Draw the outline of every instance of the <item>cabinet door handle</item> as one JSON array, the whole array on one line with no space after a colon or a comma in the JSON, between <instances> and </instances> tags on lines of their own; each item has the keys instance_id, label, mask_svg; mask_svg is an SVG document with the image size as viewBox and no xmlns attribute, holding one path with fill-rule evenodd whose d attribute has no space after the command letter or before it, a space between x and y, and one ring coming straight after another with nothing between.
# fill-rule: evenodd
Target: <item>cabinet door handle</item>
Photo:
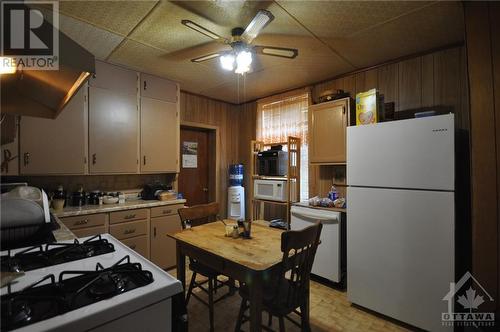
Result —
<instances>
[{"instance_id":1,"label":"cabinet door handle","mask_svg":"<svg viewBox=\"0 0 500 332\"><path fill-rule=\"evenodd\" d=\"M153 230L154 236L155 237L156 237L157 231L156 232L156 228L155 226Z\"/></svg>"},{"instance_id":2,"label":"cabinet door handle","mask_svg":"<svg viewBox=\"0 0 500 332\"><path fill-rule=\"evenodd\" d=\"M346 109L344 105L342 108L342 113L345 114L346 113Z\"/></svg>"},{"instance_id":3,"label":"cabinet door handle","mask_svg":"<svg viewBox=\"0 0 500 332\"><path fill-rule=\"evenodd\" d=\"M143 89L146 90L147 88L147 83L145 79L143 82Z\"/></svg>"},{"instance_id":4,"label":"cabinet door handle","mask_svg":"<svg viewBox=\"0 0 500 332\"><path fill-rule=\"evenodd\" d=\"M163 214L168 214L172 213L172 210L170 209L168 210L163 210Z\"/></svg>"},{"instance_id":5,"label":"cabinet door handle","mask_svg":"<svg viewBox=\"0 0 500 332\"><path fill-rule=\"evenodd\" d=\"M143 159L143 165L146 165L146 157L144 154Z\"/></svg>"},{"instance_id":6,"label":"cabinet door handle","mask_svg":"<svg viewBox=\"0 0 500 332\"><path fill-rule=\"evenodd\" d=\"M95 152L92 156L92 164L95 165L96 163L96 156Z\"/></svg>"},{"instance_id":7,"label":"cabinet door handle","mask_svg":"<svg viewBox=\"0 0 500 332\"><path fill-rule=\"evenodd\" d=\"M84 225L88 223L90 221L87 219L83 219L85 220L80 220L76 222L75 221L75 225Z\"/></svg>"},{"instance_id":8,"label":"cabinet door handle","mask_svg":"<svg viewBox=\"0 0 500 332\"><path fill-rule=\"evenodd\" d=\"M136 245L134 244L130 245L129 247L134 250L136 247Z\"/></svg>"},{"instance_id":9,"label":"cabinet door handle","mask_svg":"<svg viewBox=\"0 0 500 332\"><path fill-rule=\"evenodd\" d=\"M126 219L131 219L136 217L136 214L129 214L131 215L127 215L123 218Z\"/></svg>"},{"instance_id":10,"label":"cabinet door handle","mask_svg":"<svg viewBox=\"0 0 500 332\"><path fill-rule=\"evenodd\" d=\"M30 153L26 152L25 154L24 152L24 166L27 166L29 164L30 158Z\"/></svg>"},{"instance_id":11,"label":"cabinet door handle","mask_svg":"<svg viewBox=\"0 0 500 332\"><path fill-rule=\"evenodd\" d=\"M124 231L124 233L125 235L130 234L131 234L135 233L136 229L128 229Z\"/></svg>"}]
</instances>

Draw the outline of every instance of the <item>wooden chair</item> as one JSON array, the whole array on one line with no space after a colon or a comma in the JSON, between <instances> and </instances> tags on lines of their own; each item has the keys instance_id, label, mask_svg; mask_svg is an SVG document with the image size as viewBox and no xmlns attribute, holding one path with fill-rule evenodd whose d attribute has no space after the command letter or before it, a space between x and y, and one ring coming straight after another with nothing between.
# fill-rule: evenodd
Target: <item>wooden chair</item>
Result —
<instances>
[{"instance_id":1,"label":"wooden chair","mask_svg":"<svg viewBox=\"0 0 500 332\"><path fill-rule=\"evenodd\" d=\"M214 304L228 296L233 295L235 291L234 286L234 281L222 282L216 278L221 274L210 267L190 258L189 268L193 272L186 296L186 307L191 295L197 299L209 308L210 331L214 331L214 320L213 316ZM190 227L194 227L219 220L219 203L210 203L208 204L198 205L186 208L182 208L178 210L181 221L181 225L183 229ZM223 296L214 301L214 295L217 291L217 289L227 285L229 288L229 292ZM193 288L198 288L205 292L208 296L208 303L193 292ZM198 274L208 278L200 283L195 280ZM202 286L208 283L208 289Z\"/></svg>"},{"instance_id":2,"label":"wooden chair","mask_svg":"<svg viewBox=\"0 0 500 332\"><path fill-rule=\"evenodd\" d=\"M282 233L281 240L281 250L283 254L282 262L278 274L271 279L273 280L264 290L263 309L269 313L269 326L272 324L272 317L275 316L279 318L279 328L280 332L284 332L284 318L286 318L296 325L300 327L302 331L310 331L309 314L309 278L320 237L322 226L321 222L299 231L287 231ZM240 285L240 293L242 300L235 331L240 332L242 324L250 319L245 315L245 311L249 308L249 288L245 285ZM302 318L300 323L287 316L293 312L297 314ZM263 326L263 330L272 331L268 326ZM300 307L300 312L296 309Z\"/></svg>"}]
</instances>

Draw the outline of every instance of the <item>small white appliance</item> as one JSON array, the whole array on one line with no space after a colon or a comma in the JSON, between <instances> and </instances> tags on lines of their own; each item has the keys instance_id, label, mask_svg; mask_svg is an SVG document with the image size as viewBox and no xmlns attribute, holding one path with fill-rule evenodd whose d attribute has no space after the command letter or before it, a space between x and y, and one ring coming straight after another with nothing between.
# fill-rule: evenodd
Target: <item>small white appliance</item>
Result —
<instances>
[{"instance_id":1,"label":"small white appliance","mask_svg":"<svg viewBox=\"0 0 500 332\"><path fill-rule=\"evenodd\" d=\"M455 170L454 115L450 114L438 116L397 121L363 126L347 127L347 182L349 186L347 192L347 288L348 298L351 302L423 329L431 331L451 330L442 325L441 314L448 312L447 301L442 301L455 277Z\"/></svg>"},{"instance_id":2,"label":"small white appliance","mask_svg":"<svg viewBox=\"0 0 500 332\"><path fill-rule=\"evenodd\" d=\"M317 222L321 222L323 226L320 238L321 242L318 247L311 272L316 275L339 284L342 280L344 264L344 252L342 216L340 212L331 211L303 206L297 206L295 205L291 207L291 224L290 226L292 230L300 230L309 226Z\"/></svg>"},{"instance_id":3,"label":"small white appliance","mask_svg":"<svg viewBox=\"0 0 500 332\"><path fill-rule=\"evenodd\" d=\"M287 201L287 180L263 179L254 179L254 198L275 201Z\"/></svg>"},{"instance_id":4,"label":"small white appliance","mask_svg":"<svg viewBox=\"0 0 500 332\"><path fill-rule=\"evenodd\" d=\"M245 192L244 187L240 186L232 186L228 188L228 206L227 210L228 218L231 219L240 221L241 220L245 220Z\"/></svg>"}]
</instances>

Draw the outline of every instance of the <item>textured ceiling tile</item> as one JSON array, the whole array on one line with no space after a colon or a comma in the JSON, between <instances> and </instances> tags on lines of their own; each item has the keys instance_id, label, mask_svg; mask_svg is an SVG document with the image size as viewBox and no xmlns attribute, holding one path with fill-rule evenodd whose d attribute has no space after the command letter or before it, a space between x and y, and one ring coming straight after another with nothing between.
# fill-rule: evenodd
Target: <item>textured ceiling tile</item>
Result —
<instances>
[{"instance_id":1,"label":"textured ceiling tile","mask_svg":"<svg viewBox=\"0 0 500 332\"><path fill-rule=\"evenodd\" d=\"M222 83L235 74L225 72L218 66L207 64L194 64L190 62L180 61L168 59L162 51L136 42L131 40L127 40L112 54L109 61L126 66L140 71L165 77L177 81L181 84L181 88L193 92L198 92L205 88L215 86Z\"/></svg>"},{"instance_id":2,"label":"textured ceiling tile","mask_svg":"<svg viewBox=\"0 0 500 332\"><path fill-rule=\"evenodd\" d=\"M329 78L343 69L341 67L325 69L319 62L308 66L290 64L272 68L255 73L251 73L245 76L238 76L218 86L200 91L199 93L205 95L235 103L240 103L256 99L295 88L305 86L311 83Z\"/></svg>"},{"instance_id":3,"label":"textured ceiling tile","mask_svg":"<svg viewBox=\"0 0 500 332\"><path fill-rule=\"evenodd\" d=\"M181 24L181 20L186 19L191 20L201 25L214 32L222 35L227 31L205 19L203 19L172 3L164 1L133 31L129 38L163 50L167 52L172 52L209 42L214 42L210 38L199 33Z\"/></svg>"},{"instance_id":4,"label":"textured ceiling tile","mask_svg":"<svg viewBox=\"0 0 500 332\"><path fill-rule=\"evenodd\" d=\"M463 34L464 24L461 4L457 2L439 2L413 13L359 34L351 38L328 39L327 42L332 45L344 56L356 65L362 67L374 65L392 59L456 43L463 42L464 38Z\"/></svg>"},{"instance_id":5,"label":"textured ceiling tile","mask_svg":"<svg viewBox=\"0 0 500 332\"><path fill-rule=\"evenodd\" d=\"M127 35L153 7L157 1L60 1L59 7L61 12L67 15L92 24L98 27L123 35Z\"/></svg>"},{"instance_id":6,"label":"textured ceiling tile","mask_svg":"<svg viewBox=\"0 0 500 332\"><path fill-rule=\"evenodd\" d=\"M86 49L98 59L104 60L112 51L125 38L107 31L103 30L91 25L59 13L59 27L60 31ZM36 7L46 14L48 10L45 7ZM45 15L52 24L52 15Z\"/></svg>"},{"instance_id":7,"label":"textured ceiling tile","mask_svg":"<svg viewBox=\"0 0 500 332\"><path fill-rule=\"evenodd\" d=\"M93 26L60 14L60 30L90 52L97 58L102 60L106 58L117 45L122 41L124 37L119 36L110 32L97 28Z\"/></svg>"},{"instance_id":8,"label":"textured ceiling tile","mask_svg":"<svg viewBox=\"0 0 500 332\"><path fill-rule=\"evenodd\" d=\"M296 18L306 27L319 37L344 38L363 30L417 9L428 5L431 1L288 1L278 0L279 5Z\"/></svg>"}]
</instances>

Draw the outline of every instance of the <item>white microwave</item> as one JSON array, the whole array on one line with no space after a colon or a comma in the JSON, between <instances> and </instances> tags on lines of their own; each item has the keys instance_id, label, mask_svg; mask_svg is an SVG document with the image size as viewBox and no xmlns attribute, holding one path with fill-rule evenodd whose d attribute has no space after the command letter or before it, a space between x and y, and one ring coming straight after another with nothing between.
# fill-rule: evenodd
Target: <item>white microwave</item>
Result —
<instances>
[{"instance_id":1,"label":"white microwave","mask_svg":"<svg viewBox=\"0 0 500 332\"><path fill-rule=\"evenodd\" d=\"M259 199L269 200L276 201L283 201L283 202L287 201L287 180L278 180L258 179L254 179L254 198Z\"/></svg>"}]
</instances>

